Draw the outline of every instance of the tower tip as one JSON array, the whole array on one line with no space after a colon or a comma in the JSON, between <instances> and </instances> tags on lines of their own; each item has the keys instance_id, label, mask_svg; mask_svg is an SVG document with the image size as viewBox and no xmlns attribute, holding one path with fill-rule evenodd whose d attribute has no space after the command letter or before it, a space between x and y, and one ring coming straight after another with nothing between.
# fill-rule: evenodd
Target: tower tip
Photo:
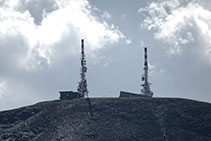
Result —
<instances>
[{"instance_id":1,"label":"tower tip","mask_svg":"<svg viewBox=\"0 0 211 141\"><path fill-rule=\"evenodd\" d=\"M144 51L146 52L147 51L147 47L144 47Z\"/></svg>"}]
</instances>

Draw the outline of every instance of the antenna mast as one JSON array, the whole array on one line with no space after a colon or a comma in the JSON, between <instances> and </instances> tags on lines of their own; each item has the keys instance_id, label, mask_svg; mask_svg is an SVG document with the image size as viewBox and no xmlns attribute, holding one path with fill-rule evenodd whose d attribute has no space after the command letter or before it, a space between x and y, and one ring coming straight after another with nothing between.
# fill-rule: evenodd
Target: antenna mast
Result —
<instances>
[{"instance_id":1,"label":"antenna mast","mask_svg":"<svg viewBox=\"0 0 211 141\"><path fill-rule=\"evenodd\" d=\"M140 85L144 88L140 90L142 91L141 92L145 95L151 97L153 96L153 93L150 89L150 85L152 84L148 82L148 68L147 53L147 47L145 47L144 50L144 66L143 71L144 69L144 75L143 73L142 78L143 84Z\"/></svg>"},{"instance_id":2,"label":"antenna mast","mask_svg":"<svg viewBox=\"0 0 211 141\"><path fill-rule=\"evenodd\" d=\"M81 97L86 97L84 96L88 97L88 92L87 85L86 74L87 70L85 57L84 46L84 41L82 38L81 43L81 71L80 75L81 81L79 82L78 89L77 88L79 95L80 93Z\"/></svg>"}]
</instances>

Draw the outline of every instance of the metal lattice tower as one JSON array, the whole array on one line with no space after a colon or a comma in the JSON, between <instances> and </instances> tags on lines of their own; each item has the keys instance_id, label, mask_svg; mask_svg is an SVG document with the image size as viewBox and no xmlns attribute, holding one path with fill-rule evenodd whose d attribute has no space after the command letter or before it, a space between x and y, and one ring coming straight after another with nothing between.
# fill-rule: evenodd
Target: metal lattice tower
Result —
<instances>
[{"instance_id":1,"label":"metal lattice tower","mask_svg":"<svg viewBox=\"0 0 211 141\"><path fill-rule=\"evenodd\" d=\"M153 93L150 89L150 85L152 84L148 82L148 68L147 53L147 49L145 46L144 51L144 66L143 71L144 69L144 75L143 73L142 78L143 84L140 85L144 88L142 89L141 90L142 94L147 96L152 97L153 95Z\"/></svg>"},{"instance_id":2,"label":"metal lattice tower","mask_svg":"<svg viewBox=\"0 0 211 141\"><path fill-rule=\"evenodd\" d=\"M88 92L87 85L86 74L87 70L85 57L84 46L84 41L82 38L81 43L81 70L80 77L81 79L78 86L78 90L77 88L79 95L80 93L81 97L86 97L84 96L88 97Z\"/></svg>"}]
</instances>

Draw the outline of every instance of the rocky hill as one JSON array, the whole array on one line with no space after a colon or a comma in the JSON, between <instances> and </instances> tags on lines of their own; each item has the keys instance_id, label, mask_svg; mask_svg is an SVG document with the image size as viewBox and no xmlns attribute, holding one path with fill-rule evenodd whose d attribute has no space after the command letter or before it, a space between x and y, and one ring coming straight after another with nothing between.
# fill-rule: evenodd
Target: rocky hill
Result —
<instances>
[{"instance_id":1,"label":"rocky hill","mask_svg":"<svg viewBox=\"0 0 211 141\"><path fill-rule=\"evenodd\" d=\"M211 104L184 99L166 98L133 98L129 99L125 98L95 98L93 99L80 99L69 101L53 101L43 102L33 105L13 110L0 112L0 137L1 141L27 141L31 140L42 141L99 141L110 141L112 140L119 141L144 140L142 141L152 140L159 141L157 140L186 141L194 140L197 141L211 141Z\"/></svg>"}]
</instances>

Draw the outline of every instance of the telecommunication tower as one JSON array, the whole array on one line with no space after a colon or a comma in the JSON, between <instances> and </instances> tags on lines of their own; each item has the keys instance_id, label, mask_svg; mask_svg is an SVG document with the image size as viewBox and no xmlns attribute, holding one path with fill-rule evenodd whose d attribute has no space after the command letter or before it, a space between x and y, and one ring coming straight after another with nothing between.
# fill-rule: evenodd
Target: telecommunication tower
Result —
<instances>
[{"instance_id":1,"label":"telecommunication tower","mask_svg":"<svg viewBox=\"0 0 211 141\"><path fill-rule=\"evenodd\" d=\"M142 94L147 96L152 97L153 95L153 93L150 89L150 85L152 84L148 82L148 67L147 52L147 47L145 47L144 50L144 66L143 71L144 69L144 75L143 73L142 78L143 84L140 85L144 88L142 89L141 90Z\"/></svg>"},{"instance_id":2,"label":"telecommunication tower","mask_svg":"<svg viewBox=\"0 0 211 141\"><path fill-rule=\"evenodd\" d=\"M81 43L81 70L80 77L81 79L78 86L78 90L77 88L79 94L80 94L81 97L86 97L84 96L88 97L88 92L87 85L86 74L87 70L85 57L84 46L84 41L82 38Z\"/></svg>"}]
</instances>

